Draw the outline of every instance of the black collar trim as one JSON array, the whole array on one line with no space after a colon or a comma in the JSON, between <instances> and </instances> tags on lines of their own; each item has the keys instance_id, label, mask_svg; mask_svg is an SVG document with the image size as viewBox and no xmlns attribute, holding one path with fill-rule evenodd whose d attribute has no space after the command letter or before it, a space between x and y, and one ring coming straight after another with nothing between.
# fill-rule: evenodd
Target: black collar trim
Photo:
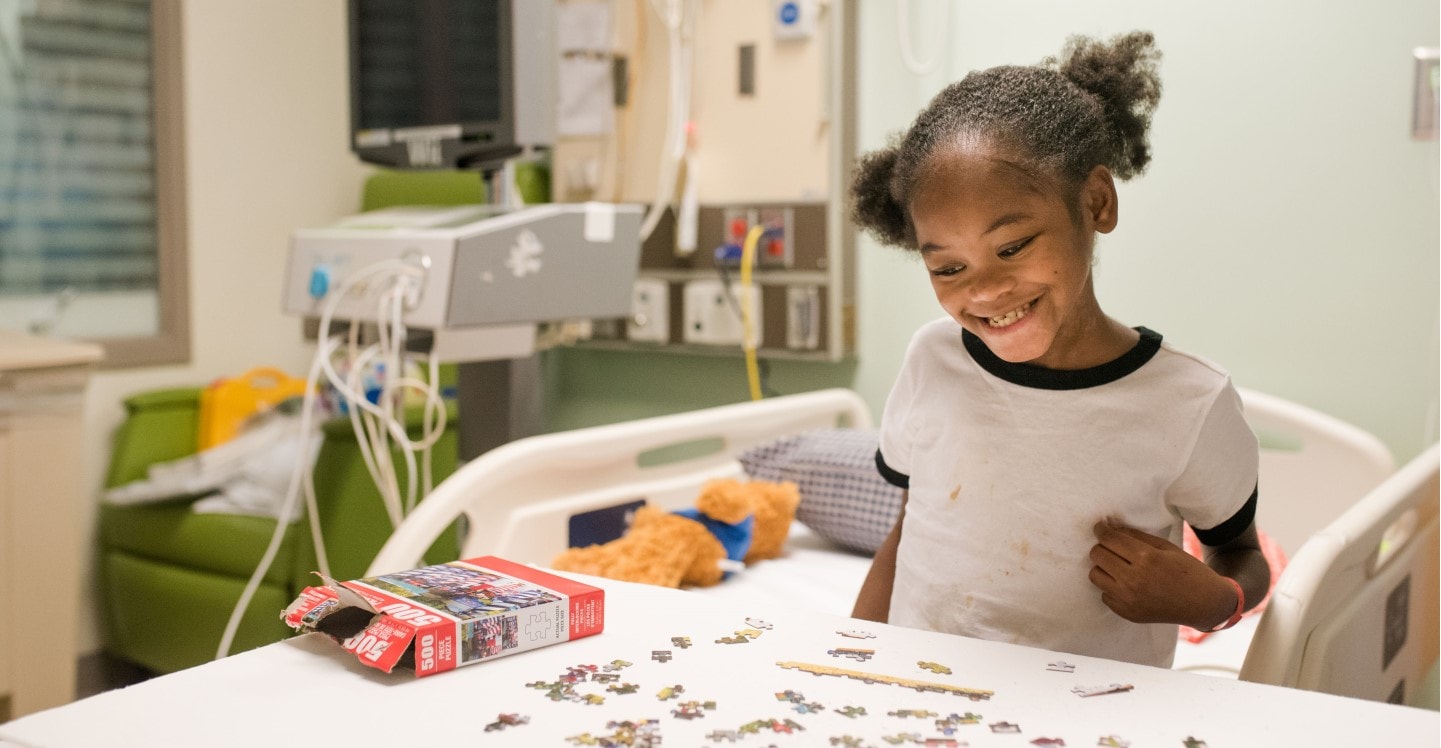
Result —
<instances>
[{"instance_id":1,"label":"black collar trim","mask_svg":"<svg viewBox=\"0 0 1441 748\"><path fill-rule=\"evenodd\" d=\"M1090 388L1116 381L1136 371L1152 359L1159 350L1162 339L1162 335L1144 327L1135 327L1141 338L1133 348L1112 361L1091 368L1076 370L1056 370L1030 364L1008 362L995 355L979 337L962 329L962 337L965 347L974 360L987 372L1001 379L1019 385L1038 389L1057 390L1073 390Z\"/></svg>"}]
</instances>

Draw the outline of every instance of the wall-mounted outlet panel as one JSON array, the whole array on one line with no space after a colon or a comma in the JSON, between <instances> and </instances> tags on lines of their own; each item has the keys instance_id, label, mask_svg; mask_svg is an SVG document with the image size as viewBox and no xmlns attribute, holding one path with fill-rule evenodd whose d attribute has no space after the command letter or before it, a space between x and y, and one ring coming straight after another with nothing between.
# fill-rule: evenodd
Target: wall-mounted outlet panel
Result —
<instances>
[{"instance_id":1,"label":"wall-mounted outlet panel","mask_svg":"<svg viewBox=\"0 0 1441 748\"><path fill-rule=\"evenodd\" d=\"M651 278L638 278L633 287L631 315L626 321L626 336L628 340L640 342L667 343L670 337L669 290L667 282L661 279Z\"/></svg>"},{"instance_id":2,"label":"wall-mounted outlet panel","mask_svg":"<svg viewBox=\"0 0 1441 748\"><path fill-rule=\"evenodd\" d=\"M811 285L795 285L786 287L786 308L787 312L786 327L786 344L788 349L809 351L818 349L820 343L821 296L819 287Z\"/></svg>"},{"instance_id":3,"label":"wall-mounted outlet panel","mask_svg":"<svg viewBox=\"0 0 1441 748\"><path fill-rule=\"evenodd\" d=\"M682 337L684 343L724 346L741 346L744 329L740 310L748 296L753 328L758 339L763 325L760 289L752 283L749 295L739 283L727 285L716 279L697 279L686 283L684 289L684 326Z\"/></svg>"}]
</instances>

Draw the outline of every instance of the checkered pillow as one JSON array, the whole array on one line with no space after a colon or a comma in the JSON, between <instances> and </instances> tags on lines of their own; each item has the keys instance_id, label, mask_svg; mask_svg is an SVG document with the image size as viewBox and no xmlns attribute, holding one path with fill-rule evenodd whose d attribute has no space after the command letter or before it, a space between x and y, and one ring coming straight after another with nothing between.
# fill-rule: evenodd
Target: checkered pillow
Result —
<instances>
[{"instance_id":1,"label":"checkered pillow","mask_svg":"<svg viewBox=\"0 0 1441 748\"><path fill-rule=\"evenodd\" d=\"M899 513L903 490L887 482L877 471L874 458L878 447L878 433L872 430L844 429L822 429L779 439L750 449L738 457L748 475L754 479L772 481L792 481L798 485L801 499L795 518L820 535L843 547L873 554L890 531Z\"/></svg>"}]
</instances>

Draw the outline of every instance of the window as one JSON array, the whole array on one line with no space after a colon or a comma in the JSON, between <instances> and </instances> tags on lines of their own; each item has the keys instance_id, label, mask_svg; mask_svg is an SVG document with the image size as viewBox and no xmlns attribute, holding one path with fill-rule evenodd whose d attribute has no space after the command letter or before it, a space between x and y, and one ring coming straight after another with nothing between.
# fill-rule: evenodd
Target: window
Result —
<instances>
[{"instance_id":1,"label":"window","mask_svg":"<svg viewBox=\"0 0 1441 748\"><path fill-rule=\"evenodd\" d=\"M0 327L93 340L106 346L106 366L172 363L189 359L186 280L180 72L180 0L5 0L0 3Z\"/></svg>"}]
</instances>

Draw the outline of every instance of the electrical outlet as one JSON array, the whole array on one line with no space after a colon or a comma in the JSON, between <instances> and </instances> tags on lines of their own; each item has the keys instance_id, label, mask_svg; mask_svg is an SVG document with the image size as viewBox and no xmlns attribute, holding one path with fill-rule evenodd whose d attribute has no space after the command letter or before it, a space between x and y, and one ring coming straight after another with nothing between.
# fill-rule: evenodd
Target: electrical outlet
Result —
<instances>
[{"instance_id":1,"label":"electrical outlet","mask_svg":"<svg viewBox=\"0 0 1441 748\"><path fill-rule=\"evenodd\" d=\"M654 278L639 278L634 282L631 307L631 316L626 322L626 335L628 340L646 342L665 343L669 341L669 290L667 281Z\"/></svg>"},{"instance_id":2,"label":"electrical outlet","mask_svg":"<svg viewBox=\"0 0 1441 748\"><path fill-rule=\"evenodd\" d=\"M731 283L729 290L719 279L700 279L687 282L684 289L684 328L682 336L684 342L709 345L741 345L743 341L743 325L739 310L743 292L739 283ZM750 304L753 331L758 345L762 327L760 287L751 283Z\"/></svg>"}]
</instances>

